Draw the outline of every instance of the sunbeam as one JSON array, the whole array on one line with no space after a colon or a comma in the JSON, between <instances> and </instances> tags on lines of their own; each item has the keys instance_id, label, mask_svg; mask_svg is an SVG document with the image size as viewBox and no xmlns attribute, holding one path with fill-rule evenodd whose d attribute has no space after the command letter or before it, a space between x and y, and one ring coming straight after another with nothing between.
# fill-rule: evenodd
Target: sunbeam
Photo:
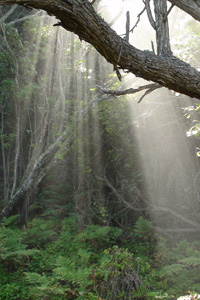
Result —
<instances>
[{"instance_id":1,"label":"sunbeam","mask_svg":"<svg viewBox=\"0 0 200 300\"><path fill-rule=\"evenodd\" d=\"M184 2L180 8L175 7L175 1L159 0L150 1L136 0L64 0L40 1L20 0L20 5L8 6L0 7L0 223L0 300L16 299L25 300L132 300L136 299L151 300L194 300L199 299L200 287L199 273L200 261L200 171L199 116L200 106L194 96L200 99L199 89L200 25L190 17L198 19L190 3L186 7ZM16 0L9 0L8 4L17 4ZM40 11L34 8L45 9L48 13ZM199 4L194 1L197 12Z\"/></svg>"}]
</instances>

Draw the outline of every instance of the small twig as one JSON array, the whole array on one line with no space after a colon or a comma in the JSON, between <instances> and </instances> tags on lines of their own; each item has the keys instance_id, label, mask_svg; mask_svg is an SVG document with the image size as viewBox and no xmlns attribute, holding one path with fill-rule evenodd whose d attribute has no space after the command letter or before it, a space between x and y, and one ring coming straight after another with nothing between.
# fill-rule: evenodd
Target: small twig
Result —
<instances>
[{"instance_id":1,"label":"small twig","mask_svg":"<svg viewBox=\"0 0 200 300\"><path fill-rule=\"evenodd\" d=\"M114 67L114 71L116 71L117 76L120 82L121 80L121 75L117 66L118 65L114 63L113 65Z\"/></svg>"},{"instance_id":2,"label":"small twig","mask_svg":"<svg viewBox=\"0 0 200 300\"><path fill-rule=\"evenodd\" d=\"M149 94L155 90L162 87L163 86L158 85L156 86L155 86L151 88L148 89L139 100L137 103L139 103L143 100L145 96Z\"/></svg>"},{"instance_id":3,"label":"small twig","mask_svg":"<svg viewBox=\"0 0 200 300\"><path fill-rule=\"evenodd\" d=\"M137 21L133 27L133 28L129 31L133 33L133 31L137 26L140 21L140 19L141 15L145 12L146 8L146 5L141 12L137 15L137 19L138 17Z\"/></svg>"},{"instance_id":4,"label":"small twig","mask_svg":"<svg viewBox=\"0 0 200 300\"><path fill-rule=\"evenodd\" d=\"M126 30L125 41L129 42L129 38L130 26L130 13L131 12L127 11L126 16Z\"/></svg>"},{"instance_id":5,"label":"small twig","mask_svg":"<svg viewBox=\"0 0 200 300\"><path fill-rule=\"evenodd\" d=\"M120 10L120 11L112 20L109 24L110 27L115 24L115 23L122 14L123 12L123 10Z\"/></svg>"},{"instance_id":6,"label":"small twig","mask_svg":"<svg viewBox=\"0 0 200 300\"><path fill-rule=\"evenodd\" d=\"M173 3L171 6L164 17L163 22L166 23L167 22L167 18L172 9L173 9L174 5Z\"/></svg>"},{"instance_id":7,"label":"small twig","mask_svg":"<svg viewBox=\"0 0 200 300\"><path fill-rule=\"evenodd\" d=\"M152 50L154 54L156 54L155 51L154 44L152 40L151 42Z\"/></svg>"},{"instance_id":8,"label":"small twig","mask_svg":"<svg viewBox=\"0 0 200 300\"><path fill-rule=\"evenodd\" d=\"M117 63L119 63L121 57L123 45L123 39L120 46L119 56L118 57Z\"/></svg>"},{"instance_id":9,"label":"small twig","mask_svg":"<svg viewBox=\"0 0 200 300\"><path fill-rule=\"evenodd\" d=\"M117 63L119 63L121 57L123 45L124 40L128 42L129 42L129 38L130 26L130 15L129 11L127 11L126 16L126 32L124 37L122 41L121 42L119 54L118 58Z\"/></svg>"}]
</instances>

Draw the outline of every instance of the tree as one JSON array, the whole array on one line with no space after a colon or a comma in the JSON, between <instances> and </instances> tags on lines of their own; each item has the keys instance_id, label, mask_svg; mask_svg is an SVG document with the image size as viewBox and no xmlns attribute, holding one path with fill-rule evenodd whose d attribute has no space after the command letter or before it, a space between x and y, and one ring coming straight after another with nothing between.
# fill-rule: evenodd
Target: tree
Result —
<instances>
[{"instance_id":1,"label":"tree","mask_svg":"<svg viewBox=\"0 0 200 300\"><path fill-rule=\"evenodd\" d=\"M152 51L142 51L136 48L129 43L127 38L128 36L129 28L126 29L126 38L121 38L97 13L92 5L95 1L91 3L87 0L66 0L62 1L56 0L52 1L44 0L0 0L0 5L11 5L16 4L28 7L44 10L60 19L56 26L61 26L66 29L77 34L81 40L84 40L93 45L101 55L105 57L107 61L113 64L115 70L120 80L120 69L130 72L143 79L150 80L161 86L166 87L180 93L200 99L200 75L199 71L174 56L171 51L169 36L169 29L167 19L171 9L167 10L167 0L154 0L155 16L155 21L152 15L149 0L143 1L149 18L150 24L156 32L157 48L157 54ZM187 1L169 0L172 6L177 6L197 20L200 21L200 3L194 0ZM157 84L153 87L147 87L148 90L158 88Z\"/></svg>"},{"instance_id":2,"label":"tree","mask_svg":"<svg viewBox=\"0 0 200 300\"><path fill-rule=\"evenodd\" d=\"M145 5L151 25L156 31L157 43L157 51L140 51L129 44L128 37L130 31L128 13L125 39L120 38L98 15L88 1L64 1L61 8L60 1L55 1L54 6L46 1L16 1L22 5L41 8L55 14L62 21L55 25L61 26L79 34L80 39L84 39L94 45L99 52L113 65L120 80L120 69L124 69L146 79L156 82L135 89L112 91L114 95L133 93L143 90L147 90L144 95L163 86L172 88L176 91L181 91L193 97L198 97L198 80L199 72L187 64L174 57L171 51L167 18L174 4L167 10L167 1L154 1L155 9L155 21L148 1L145 1ZM79 156L79 161L74 165L73 175L82 168L85 173L76 178L79 195L76 200L76 208L83 214L90 206L92 213L100 208L102 216L106 216L104 209L104 204L100 196L105 191L113 202L117 200L118 206L114 205L116 215L122 205L127 210L132 212L139 213L155 211L170 215L192 228L183 228L183 231L199 232L200 228L198 221L188 219L180 214L167 208L149 204L136 185L133 177L124 176L131 168L128 160L122 161L121 157L114 152L113 158L120 161L117 167L121 172L123 164L124 168L120 175L115 173L116 160L112 165L111 158L105 157L105 161L110 161L102 172L92 174L91 169L96 171L96 165L87 158ZM60 129L46 144L45 137L49 130L46 126L45 116L51 118L44 113L49 110L47 106L41 113L44 125L41 134L41 139L36 137L35 142L39 148L31 157L31 161L20 183L16 186L16 179L13 185L12 195L0 214L0 220L17 212L21 213L27 194L38 187L52 166L58 162L56 156L61 148L69 151L71 144L74 148L74 141L78 135L74 134L69 117L63 125L62 117ZM54 82L55 91L58 85L62 96L62 104L67 98L81 103L85 91L81 91L83 96L77 97L74 87L78 81L74 74L74 68L71 69L70 82L70 88L66 98L64 87L65 78L61 71L57 83L54 79L54 68L58 70L58 64L62 62L62 54L59 54L59 60L54 61L51 74L47 79L48 94L45 90L44 99L52 97L51 82ZM104 135L102 139L106 141L103 152L112 154L112 149L121 147L119 140L120 134L115 133L117 144L113 142L113 135ZM85 101L89 106L78 112L78 120L84 123L84 117L93 104L102 100L102 94L97 92L93 99ZM110 123L106 124L102 130L111 132L115 120L109 116L109 108L102 105L99 117L109 119ZM93 196L94 182L99 192L99 201L97 209L93 209L90 199L97 198L97 193ZM89 90L88 83L84 83L83 77L79 71L81 77L79 90ZM91 143L93 137L91 133L91 137L87 135L80 148L87 148L87 142ZM117 107L118 119L123 123L122 109L113 102L113 107ZM20 164L17 144L16 143L15 171ZM126 160L129 153L133 159L132 151L127 147ZM127 191L130 184L132 186L131 195ZM125 145L129 146L132 142L128 138ZM110 140L111 147L107 150L107 145ZM43 81L37 76L37 83ZM74 60L71 56L71 64L74 65ZM104 92L111 94L110 90L104 90ZM7 4L11 4L11 1L3 1ZM134 203L130 203L134 194ZM87 23L88 17L92 24ZM16 171L13 178L17 178ZM99 77L99 68L96 73ZM88 200L85 196L88 191ZM93 145L95 154L97 150ZM32 102L36 103L37 97ZM101 183L102 188L98 188ZM95 131L92 127L91 132ZM2 139L2 148L4 143Z\"/></svg>"}]
</instances>

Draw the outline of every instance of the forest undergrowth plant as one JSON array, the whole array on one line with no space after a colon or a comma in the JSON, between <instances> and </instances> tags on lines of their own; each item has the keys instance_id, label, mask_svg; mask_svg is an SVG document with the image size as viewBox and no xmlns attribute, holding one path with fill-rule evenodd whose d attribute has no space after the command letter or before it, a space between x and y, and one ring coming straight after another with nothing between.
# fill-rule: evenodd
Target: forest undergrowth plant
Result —
<instances>
[{"instance_id":1,"label":"forest undergrowth plant","mask_svg":"<svg viewBox=\"0 0 200 300\"><path fill-rule=\"evenodd\" d=\"M133 254L129 253L126 249L121 249L117 246L113 246L113 248L104 251L104 257L102 258L100 267L97 273L97 285L96 287L100 294L103 299L108 299L112 300L119 299L119 300L132 299L133 291L137 290L142 284L142 281L139 276L138 272L134 269L133 258Z\"/></svg>"},{"instance_id":2,"label":"forest undergrowth plant","mask_svg":"<svg viewBox=\"0 0 200 300\"><path fill-rule=\"evenodd\" d=\"M195 294L199 294L200 290L200 279L199 275L200 263L200 242L196 241L190 242L186 240L180 240L175 246L171 248L166 246L166 243L162 243L162 248L164 245L165 259L165 264L160 272L160 277L166 280L168 291L169 294L173 294L177 297L179 296L188 294L189 291Z\"/></svg>"},{"instance_id":3,"label":"forest undergrowth plant","mask_svg":"<svg viewBox=\"0 0 200 300\"><path fill-rule=\"evenodd\" d=\"M79 229L76 214L72 215L64 219L58 225L58 219L44 220L37 218L33 219L28 226L20 229L16 225L17 216L5 219L0 228L1 253L0 258L0 300L10 300L10 296L17 300L75 300L109 300L133 300L176 299L180 296L186 294L188 290L198 293L200 289L199 274L200 259L199 255L200 243L196 242L181 241L171 249L167 246L164 238L156 246L155 242L157 238L153 234L151 222L141 217L137 221L130 239L125 238L121 229L104 226L89 225L83 230Z\"/></svg>"}]
</instances>

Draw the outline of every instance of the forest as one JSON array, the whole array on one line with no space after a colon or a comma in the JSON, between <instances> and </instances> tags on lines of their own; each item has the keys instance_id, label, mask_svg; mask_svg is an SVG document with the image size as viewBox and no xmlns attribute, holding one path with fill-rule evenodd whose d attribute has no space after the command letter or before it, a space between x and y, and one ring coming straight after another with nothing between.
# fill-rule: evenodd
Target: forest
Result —
<instances>
[{"instance_id":1,"label":"forest","mask_svg":"<svg viewBox=\"0 0 200 300\"><path fill-rule=\"evenodd\" d=\"M0 300L152 300L156 299L171 300L195 300L200 298L200 80L200 2L193 0L169 0L105 0L0 0Z\"/></svg>"}]
</instances>

